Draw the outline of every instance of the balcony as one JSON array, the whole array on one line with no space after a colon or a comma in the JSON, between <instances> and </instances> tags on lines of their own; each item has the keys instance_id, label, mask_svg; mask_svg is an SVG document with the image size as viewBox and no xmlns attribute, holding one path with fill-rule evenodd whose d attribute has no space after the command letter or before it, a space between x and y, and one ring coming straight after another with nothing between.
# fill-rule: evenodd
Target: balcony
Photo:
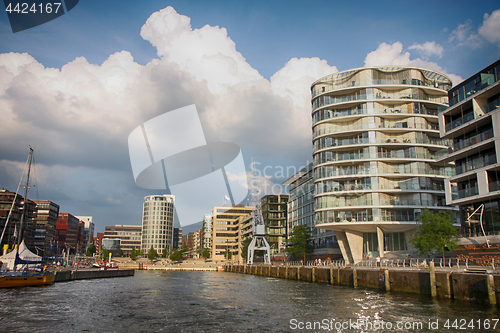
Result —
<instances>
[{"instance_id":1,"label":"balcony","mask_svg":"<svg viewBox=\"0 0 500 333\"><path fill-rule=\"evenodd\" d=\"M459 165L456 165L455 170L456 175L459 175L463 173L481 168L490 165L497 163L496 157L494 153L490 155L480 156Z\"/></svg>"},{"instance_id":2,"label":"balcony","mask_svg":"<svg viewBox=\"0 0 500 333\"><path fill-rule=\"evenodd\" d=\"M475 113L471 112L467 114L445 125L445 130L448 131L449 131L462 125L471 121L475 119L474 114Z\"/></svg>"},{"instance_id":3,"label":"balcony","mask_svg":"<svg viewBox=\"0 0 500 333\"><path fill-rule=\"evenodd\" d=\"M475 196L479 194L478 187L476 186L461 190L458 191L458 199L460 199L468 197Z\"/></svg>"},{"instance_id":4,"label":"balcony","mask_svg":"<svg viewBox=\"0 0 500 333\"><path fill-rule=\"evenodd\" d=\"M500 191L500 181L496 181L488 184L489 192L491 192Z\"/></svg>"},{"instance_id":5,"label":"balcony","mask_svg":"<svg viewBox=\"0 0 500 333\"><path fill-rule=\"evenodd\" d=\"M483 132L465 139L460 140L456 143L453 144L453 149L450 153L469 147L481 142L485 141L494 137L493 130L494 129L490 129L488 130Z\"/></svg>"}]
</instances>

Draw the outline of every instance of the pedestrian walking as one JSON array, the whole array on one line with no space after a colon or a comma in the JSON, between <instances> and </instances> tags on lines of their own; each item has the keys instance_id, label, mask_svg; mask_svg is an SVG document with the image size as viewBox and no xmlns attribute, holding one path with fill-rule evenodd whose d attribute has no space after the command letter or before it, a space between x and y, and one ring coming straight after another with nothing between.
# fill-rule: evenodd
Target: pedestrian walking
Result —
<instances>
[{"instance_id":1,"label":"pedestrian walking","mask_svg":"<svg viewBox=\"0 0 500 333\"><path fill-rule=\"evenodd\" d=\"M377 266L378 267L380 267L381 261L380 256L377 256L376 260Z\"/></svg>"}]
</instances>

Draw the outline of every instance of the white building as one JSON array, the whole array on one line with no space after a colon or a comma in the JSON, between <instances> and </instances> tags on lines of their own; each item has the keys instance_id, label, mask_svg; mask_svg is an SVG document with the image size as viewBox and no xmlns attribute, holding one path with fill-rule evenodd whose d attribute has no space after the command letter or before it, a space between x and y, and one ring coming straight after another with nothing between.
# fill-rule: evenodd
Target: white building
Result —
<instances>
[{"instance_id":1,"label":"white building","mask_svg":"<svg viewBox=\"0 0 500 333\"><path fill-rule=\"evenodd\" d=\"M162 253L166 246L171 250L173 247L174 211L174 205L175 199L173 195L153 195L144 197L142 224L142 237L141 248L143 253L147 253L152 246L158 253Z\"/></svg>"},{"instance_id":2,"label":"white building","mask_svg":"<svg viewBox=\"0 0 500 333\"><path fill-rule=\"evenodd\" d=\"M439 137L438 113L446 108L448 103L448 90L452 85L451 80L443 74L423 68L394 66L381 66L360 68L339 72L323 77L312 84L313 162L315 223L317 228L334 230L344 259L349 262L357 262L368 256L402 256L409 252L409 239L416 228L418 217L426 207L434 211L458 209L446 205L444 179L453 175L452 163L438 163L438 159L448 153L448 142Z\"/></svg>"}]
</instances>

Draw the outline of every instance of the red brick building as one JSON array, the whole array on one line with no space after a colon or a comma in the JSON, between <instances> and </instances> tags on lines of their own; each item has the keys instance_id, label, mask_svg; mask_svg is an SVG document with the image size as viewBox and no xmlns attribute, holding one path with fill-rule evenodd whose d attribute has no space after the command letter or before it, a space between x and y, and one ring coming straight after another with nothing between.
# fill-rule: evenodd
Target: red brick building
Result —
<instances>
[{"instance_id":1,"label":"red brick building","mask_svg":"<svg viewBox=\"0 0 500 333\"><path fill-rule=\"evenodd\" d=\"M71 214L67 213L59 213L59 217L56 224L56 231L55 235L56 251L57 254L61 254L64 249L66 254L66 248L70 248L70 253L75 254L78 248L79 223L79 219Z\"/></svg>"}]
</instances>

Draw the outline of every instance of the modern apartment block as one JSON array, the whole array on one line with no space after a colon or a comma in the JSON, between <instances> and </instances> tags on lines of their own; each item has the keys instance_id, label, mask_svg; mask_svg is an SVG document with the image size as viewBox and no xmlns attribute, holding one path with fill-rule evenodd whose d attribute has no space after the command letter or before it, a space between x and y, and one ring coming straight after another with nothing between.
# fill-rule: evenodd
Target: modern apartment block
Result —
<instances>
[{"instance_id":1,"label":"modern apartment block","mask_svg":"<svg viewBox=\"0 0 500 333\"><path fill-rule=\"evenodd\" d=\"M205 214L203 220L203 225L201 231L201 248L204 249L206 248L211 249L211 235L212 237L211 228L211 215L209 214Z\"/></svg>"},{"instance_id":2,"label":"modern apartment block","mask_svg":"<svg viewBox=\"0 0 500 333\"><path fill-rule=\"evenodd\" d=\"M304 225L310 230L312 238L312 243L315 255L321 255L336 254L338 250L335 234L333 231L320 228L315 228L314 213L314 200L315 192L313 174L313 164L312 162L284 182L283 185L289 185L289 198L287 210L287 232L288 236L292 232L294 227L300 225Z\"/></svg>"},{"instance_id":3,"label":"modern apartment block","mask_svg":"<svg viewBox=\"0 0 500 333\"><path fill-rule=\"evenodd\" d=\"M356 262L368 256L396 256L406 254L409 249L409 239L416 226L418 217L425 207L434 210L457 210L453 207L446 206L444 184L444 179L454 174L451 165L437 161L448 152L447 140L441 140L439 134L438 113L448 106L448 91L452 84L448 77L435 71L416 67L380 66L353 69L335 73L318 80L311 85L312 102L314 205L316 226L321 229L334 230L344 259L349 262Z\"/></svg>"},{"instance_id":4,"label":"modern apartment block","mask_svg":"<svg viewBox=\"0 0 500 333\"><path fill-rule=\"evenodd\" d=\"M55 232L60 206L50 201L41 200L35 201L36 205L34 222L35 226L34 239L34 243L35 249L42 249L44 255L54 254L55 238Z\"/></svg>"},{"instance_id":5,"label":"modern apartment block","mask_svg":"<svg viewBox=\"0 0 500 333\"><path fill-rule=\"evenodd\" d=\"M441 137L449 140L449 154L439 160L444 163L455 162L455 175L445 181L446 197L447 204L460 205L461 232L463 236L481 236L489 234L498 234L500 230L500 165L499 160L500 150L500 59L449 90L449 107L439 114ZM484 228L484 234L481 228L481 221Z\"/></svg>"},{"instance_id":6,"label":"modern apartment block","mask_svg":"<svg viewBox=\"0 0 500 333\"><path fill-rule=\"evenodd\" d=\"M241 221L243 220L239 218L253 213L254 207L250 207L241 205L235 205L230 208L226 207L213 207L211 215L212 217L212 237L211 258L215 261L226 261L225 252L230 251L232 259L241 255L239 248Z\"/></svg>"},{"instance_id":7,"label":"modern apartment block","mask_svg":"<svg viewBox=\"0 0 500 333\"><path fill-rule=\"evenodd\" d=\"M172 250L173 246L174 212L175 199L173 195L152 195L144 197L142 225L142 237L141 248L143 253L147 253L152 246L158 253L162 253L166 246Z\"/></svg>"},{"instance_id":8,"label":"modern apartment block","mask_svg":"<svg viewBox=\"0 0 500 333\"><path fill-rule=\"evenodd\" d=\"M284 248L283 244L286 238L287 210L287 206L289 195L265 195L261 200L262 213L265 225L266 239L268 241L270 248L270 254L273 255L280 253Z\"/></svg>"},{"instance_id":9,"label":"modern apartment block","mask_svg":"<svg viewBox=\"0 0 500 333\"><path fill-rule=\"evenodd\" d=\"M128 256L131 254L133 246L137 250L141 249L142 231L142 226L134 225L116 225L114 226L106 226L104 233L104 239L118 239L120 242L120 250L123 251L123 256Z\"/></svg>"},{"instance_id":10,"label":"modern apartment block","mask_svg":"<svg viewBox=\"0 0 500 333\"><path fill-rule=\"evenodd\" d=\"M91 244L93 243L94 231L95 226L92 219L92 216L75 216L79 219L84 223L83 237L82 246L82 252L85 253L90 245Z\"/></svg>"}]
</instances>

